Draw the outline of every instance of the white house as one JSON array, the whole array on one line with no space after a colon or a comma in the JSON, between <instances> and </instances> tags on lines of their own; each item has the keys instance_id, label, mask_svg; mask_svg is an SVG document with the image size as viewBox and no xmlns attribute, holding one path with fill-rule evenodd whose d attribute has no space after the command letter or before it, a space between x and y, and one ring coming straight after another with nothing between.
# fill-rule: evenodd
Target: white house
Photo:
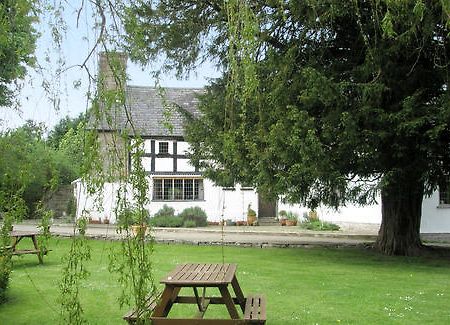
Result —
<instances>
[{"instance_id":1,"label":"white house","mask_svg":"<svg viewBox=\"0 0 450 325\"><path fill-rule=\"evenodd\" d=\"M176 105L196 115L198 101L197 96L202 93L203 89L175 88L165 88L163 94L156 88L125 85L126 105L136 130L144 141L144 156L142 163L147 175L149 186L148 190L150 202L148 208L151 214L156 213L165 203L180 212L186 207L199 206L207 213L209 221L217 222L228 219L235 221L246 220L246 213L249 203L256 212L262 224L273 224L279 210L293 210L302 215L309 210L298 205L293 206L277 202L268 202L262 199L253 188L243 187L239 184L232 188L223 188L204 178L201 172L191 165L186 155L190 147L183 137L183 116L176 110L171 110L168 106ZM95 198L87 193L83 183L78 180L73 182L77 201L77 218L85 211L94 219L109 219L112 223L117 219L114 213L116 192L120 186L116 183L106 183L98 205L94 203ZM424 200L422 211L423 214L421 228L422 233L450 232L450 187L442 186L439 191ZM333 221L381 223L381 205L363 207L348 206L336 211L322 207L317 210L319 216L322 220ZM129 128L130 117L123 111L118 111L113 115L117 129L113 129L105 120L98 125L100 145L105 147L110 143L113 132ZM100 73L104 75L106 87L116 87L110 78L112 74L105 56L100 56ZM130 169L131 161L129 153L125 153L126 171ZM126 67L126 56L120 56L122 66Z\"/></svg>"}]
</instances>

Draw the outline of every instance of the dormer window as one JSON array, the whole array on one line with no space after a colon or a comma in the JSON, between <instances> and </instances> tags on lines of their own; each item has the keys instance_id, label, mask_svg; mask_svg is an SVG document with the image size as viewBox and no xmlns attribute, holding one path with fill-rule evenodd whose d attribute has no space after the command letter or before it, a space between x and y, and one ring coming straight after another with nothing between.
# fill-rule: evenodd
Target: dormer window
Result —
<instances>
[{"instance_id":1,"label":"dormer window","mask_svg":"<svg viewBox=\"0 0 450 325\"><path fill-rule=\"evenodd\" d=\"M168 154L169 152L169 143L167 142L159 142L159 154Z\"/></svg>"}]
</instances>

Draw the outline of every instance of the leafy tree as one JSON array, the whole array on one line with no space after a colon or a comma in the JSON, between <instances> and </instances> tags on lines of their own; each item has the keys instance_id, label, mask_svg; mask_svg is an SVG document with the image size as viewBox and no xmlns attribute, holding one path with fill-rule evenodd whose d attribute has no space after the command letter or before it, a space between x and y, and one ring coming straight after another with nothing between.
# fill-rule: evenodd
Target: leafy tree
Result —
<instances>
[{"instance_id":1,"label":"leafy tree","mask_svg":"<svg viewBox=\"0 0 450 325\"><path fill-rule=\"evenodd\" d=\"M381 191L382 219L377 245L385 254L416 254L422 248L419 235L422 196L435 190L440 179L450 172L450 92L449 88L450 62L450 7L447 1L408 0L404 1L364 0L349 1L331 0L303 1L248 1L207 2L169 0L160 2L139 2L130 7L127 25L132 54L144 62L165 54L165 69L175 68L180 75L190 70L207 57L225 68L223 78L209 88L200 107L203 115L188 126L188 139L193 147L192 158L212 179L251 182L262 192L273 196L282 195L291 202L303 202L313 208L322 203L335 207L351 202L364 204L373 202Z\"/></svg>"},{"instance_id":2,"label":"leafy tree","mask_svg":"<svg viewBox=\"0 0 450 325\"><path fill-rule=\"evenodd\" d=\"M27 121L26 125L0 135L0 149L2 153L0 157L0 191L6 195L12 195L17 196L25 201L28 212L28 216L32 216L35 210L36 204L43 199L44 194L57 189L58 185L63 184L68 184L76 178L78 171L76 161L73 161L74 156L71 156L64 150L57 151L47 146L43 138L43 129L42 125L37 125L31 121Z\"/></svg>"},{"instance_id":3,"label":"leafy tree","mask_svg":"<svg viewBox=\"0 0 450 325\"><path fill-rule=\"evenodd\" d=\"M74 130L74 131L78 129L80 124L81 123L86 121L86 114L80 113L77 117L73 118L67 116L60 120L53 128L49 133L47 140L48 144L55 149L58 149L61 143L65 136L70 130Z\"/></svg>"},{"instance_id":4,"label":"leafy tree","mask_svg":"<svg viewBox=\"0 0 450 325\"><path fill-rule=\"evenodd\" d=\"M0 3L0 106L6 106L11 105L14 93L14 83L25 76L26 70L26 65L34 65L34 53L37 34L32 25L37 19L35 13L35 0L5 0Z\"/></svg>"}]
</instances>

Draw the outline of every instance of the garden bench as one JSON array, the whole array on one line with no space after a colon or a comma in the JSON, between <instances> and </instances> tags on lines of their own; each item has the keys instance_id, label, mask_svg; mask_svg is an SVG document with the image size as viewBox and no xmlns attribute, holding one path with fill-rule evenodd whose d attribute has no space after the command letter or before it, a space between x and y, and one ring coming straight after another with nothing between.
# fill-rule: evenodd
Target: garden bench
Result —
<instances>
[{"instance_id":1,"label":"garden bench","mask_svg":"<svg viewBox=\"0 0 450 325\"><path fill-rule=\"evenodd\" d=\"M266 320L266 298L260 295L251 295L246 298L246 302L244 314L244 319L247 324L265 324Z\"/></svg>"},{"instance_id":2,"label":"garden bench","mask_svg":"<svg viewBox=\"0 0 450 325\"><path fill-rule=\"evenodd\" d=\"M146 297L145 305L145 309L140 311L139 312L137 308L134 308L127 312L123 317L123 319L127 321L129 325L130 324L135 324L140 317L146 312L149 312L149 315L154 310L158 302L161 295L161 292L156 292L153 294L151 294Z\"/></svg>"}]
</instances>

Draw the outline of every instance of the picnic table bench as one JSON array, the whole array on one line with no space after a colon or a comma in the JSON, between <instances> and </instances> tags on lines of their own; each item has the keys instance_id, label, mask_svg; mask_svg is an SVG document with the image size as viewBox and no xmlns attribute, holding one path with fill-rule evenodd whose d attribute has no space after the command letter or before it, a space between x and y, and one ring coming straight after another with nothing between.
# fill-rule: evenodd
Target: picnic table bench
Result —
<instances>
[{"instance_id":1,"label":"picnic table bench","mask_svg":"<svg viewBox=\"0 0 450 325\"><path fill-rule=\"evenodd\" d=\"M165 287L161 295L153 295L148 297L146 305L151 313L150 319L154 325L165 324L181 324L186 325L197 324L220 325L233 324L237 325L246 324L265 324L266 318L266 299L261 295L252 295L245 298L236 277L236 264L197 264L189 263L179 265L160 281ZM193 318L169 318L168 316L172 306L177 303L182 304L196 304L198 311ZM210 304L220 304L225 306L230 316L230 319L208 319L204 318L205 312ZM134 309L127 313L123 318L130 324L136 323L138 316L137 311ZM193 296L179 296L181 288L192 288L193 292ZM220 296L207 296L206 293L207 288L216 288L220 291ZM229 290L230 284L235 296L232 296ZM203 290L201 296L199 292L199 288ZM235 307L238 306L241 312Z\"/></svg>"}]
</instances>

